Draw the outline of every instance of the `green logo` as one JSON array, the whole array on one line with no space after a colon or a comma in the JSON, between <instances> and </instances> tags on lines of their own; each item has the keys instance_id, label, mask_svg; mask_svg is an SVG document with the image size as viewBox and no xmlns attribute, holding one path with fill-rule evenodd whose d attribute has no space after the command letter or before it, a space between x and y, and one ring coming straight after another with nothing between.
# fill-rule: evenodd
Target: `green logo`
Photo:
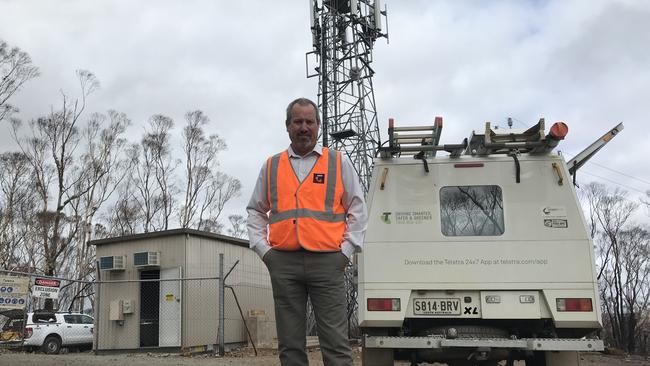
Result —
<instances>
[{"instance_id":1,"label":"green logo","mask_svg":"<svg viewBox=\"0 0 650 366\"><path fill-rule=\"evenodd\" d=\"M383 212L381 216L381 220L386 224L391 224L391 222L390 218L391 212Z\"/></svg>"}]
</instances>

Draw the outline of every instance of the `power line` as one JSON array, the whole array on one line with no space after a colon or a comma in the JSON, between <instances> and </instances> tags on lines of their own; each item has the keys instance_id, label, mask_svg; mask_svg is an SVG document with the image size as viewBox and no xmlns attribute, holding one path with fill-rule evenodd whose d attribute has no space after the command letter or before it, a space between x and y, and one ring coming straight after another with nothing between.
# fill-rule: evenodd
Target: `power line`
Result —
<instances>
[{"instance_id":1,"label":"power line","mask_svg":"<svg viewBox=\"0 0 650 366\"><path fill-rule=\"evenodd\" d=\"M598 163L591 161L587 161L587 164L592 164L604 169L608 170L612 172L640 182L646 184L650 187L650 182L640 178L632 176L623 172L618 171ZM603 177L598 177L609 181L611 181L612 180L610 180ZM623 185L622 184L613 181L612 182L619 185ZM586 173L593 176L597 175ZM637 189L631 188L632 189L638 191ZM572 155L577 155L570 152L568 152L574 154ZM644 193L646 192L641 192Z\"/></svg>"},{"instance_id":2,"label":"power line","mask_svg":"<svg viewBox=\"0 0 650 366\"><path fill-rule=\"evenodd\" d=\"M616 173L624 176L638 181L646 184L650 185L650 181L649 181L639 178L632 176L623 172L618 171L603 165L595 162L590 162L593 164L598 166L602 168Z\"/></svg>"},{"instance_id":3,"label":"power line","mask_svg":"<svg viewBox=\"0 0 650 366\"><path fill-rule=\"evenodd\" d=\"M640 190L632 187L613 180L594 174L581 170L580 172L583 174L589 175L598 178L609 182L626 188L640 193L642 194L646 194L646 192Z\"/></svg>"}]
</instances>

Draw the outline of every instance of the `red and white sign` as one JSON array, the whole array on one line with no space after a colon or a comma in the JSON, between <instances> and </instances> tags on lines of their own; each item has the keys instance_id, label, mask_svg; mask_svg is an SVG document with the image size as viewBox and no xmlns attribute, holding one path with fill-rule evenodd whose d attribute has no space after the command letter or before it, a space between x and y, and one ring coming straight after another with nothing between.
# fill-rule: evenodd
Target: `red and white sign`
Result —
<instances>
[{"instance_id":1,"label":"red and white sign","mask_svg":"<svg viewBox=\"0 0 650 366\"><path fill-rule=\"evenodd\" d=\"M35 278L34 282L34 286L32 288L32 296L35 297L46 298L57 299L60 285L60 280L44 278Z\"/></svg>"},{"instance_id":2,"label":"red and white sign","mask_svg":"<svg viewBox=\"0 0 650 366\"><path fill-rule=\"evenodd\" d=\"M51 287L56 287L56 288L60 287L60 280L43 278L35 278L35 285Z\"/></svg>"}]
</instances>

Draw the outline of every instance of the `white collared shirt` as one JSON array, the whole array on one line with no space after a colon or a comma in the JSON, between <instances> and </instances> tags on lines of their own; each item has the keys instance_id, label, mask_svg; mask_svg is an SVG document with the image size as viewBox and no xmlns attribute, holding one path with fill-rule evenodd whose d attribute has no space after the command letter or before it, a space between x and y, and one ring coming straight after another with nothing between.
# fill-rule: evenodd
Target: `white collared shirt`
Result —
<instances>
[{"instance_id":1,"label":"white collared shirt","mask_svg":"<svg viewBox=\"0 0 650 366\"><path fill-rule=\"evenodd\" d=\"M342 199L342 204L346 211L346 228L341 246L342 252L350 259L355 252L360 252L367 225L367 210L362 188L359 182L358 176L349 157L341 153L341 172L344 191ZM270 208L267 196L267 165L266 160L261 169L252 195L247 207L248 219L248 230L250 247L262 258L271 247L268 241L268 214ZM322 146L317 144L312 151L302 156L296 154L289 145L288 152L291 165L296 175L301 182L305 179L322 153Z\"/></svg>"}]
</instances>

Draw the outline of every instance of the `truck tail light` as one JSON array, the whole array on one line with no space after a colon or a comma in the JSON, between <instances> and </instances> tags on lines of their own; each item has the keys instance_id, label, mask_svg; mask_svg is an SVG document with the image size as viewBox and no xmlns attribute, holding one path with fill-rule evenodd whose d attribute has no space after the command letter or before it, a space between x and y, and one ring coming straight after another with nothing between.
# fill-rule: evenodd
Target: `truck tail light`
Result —
<instances>
[{"instance_id":1,"label":"truck tail light","mask_svg":"<svg viewBox=\"0 0 650 366\"><path fill-rule=\"evenodd\" d=\"M400 298L368 298L367 301L367 311L400 311Z\"/></svg>"},{"instance_id":2,"label":"truck tail light","mask_svg":"<svg viewBox=\"0 0 650 366\"><path fill-rule=\"evenodd\" d=\"M30 338L32 336L33 332L33 328L31 327L25 327L25 331L24 338Z\"/></svg>"},{"instance_id":3,"label":"truck tail light","mask_svg":"<svg viewBox=\"0 0 650 366\"><path fill-rule=\"evenodd\" d=\"M556 300L557 310L564 312L589 312L593 311L592 298L557 298Z\"/></svg>"}]
</instances>

